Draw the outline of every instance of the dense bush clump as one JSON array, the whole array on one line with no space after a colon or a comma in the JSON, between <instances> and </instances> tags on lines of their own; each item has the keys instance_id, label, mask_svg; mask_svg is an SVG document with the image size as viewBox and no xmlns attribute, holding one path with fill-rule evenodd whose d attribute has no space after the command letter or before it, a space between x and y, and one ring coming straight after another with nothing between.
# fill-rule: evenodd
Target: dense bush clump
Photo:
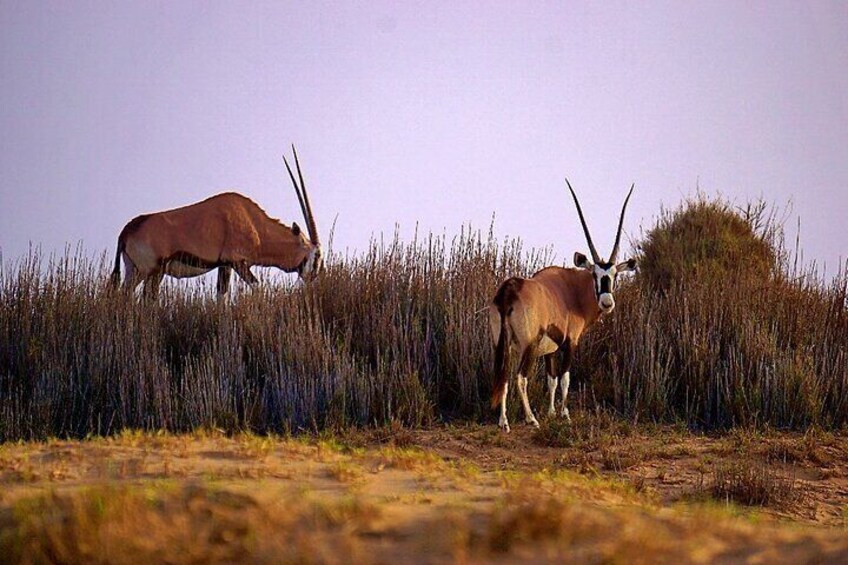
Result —
<instances>
[{"instance_id":1,"label":"dense bush clump","mask_svg":"<svg viewBox=\"0 0 848 565\"><path fill-rule=\"evenodd\" d=\"M726 201L699 196L673 211L663 210L656 226L649 231L639 245L640 272L643 283L652 289L665 290L697 280L720 285L729 280L767 280L780 270L778 251L775 247L777 233L773 222L764 216L764 204L750 206L740 214Z\"/></svg>"},{"instance_id":2,"label":"dense bush clump","mask_svg":"<svg viewBox=\"0 0 848 565\"><path fill-rule=\"evenodd\" d=\"M441 238L373 244L365 254L347 259L331 253L324 274L311 285L265 284L220 303L205 286L169 284L156 302L149 303L108 290L106 266L73 254L46 263L37 254L0 267L0 440L109 433L126 427L179 431L205 426L234 430L275 431L395 422L413 425L454 418L495 420L488 406L493 358L486 308L500 281L511 275L528 275L552 261L547 252L524 253L518 240L499 245L491 237L467 231L450 243ZM848 425L848 274L844 266L830 282L790 269L777 226L757 207L738 213L725 203L699 199L663 216L641 243L641 272L618 290L616 311L583 337L573 371L574 403L586 407L606 406L633 420L684 421L693 427L711 429L741 425L801 428L814 424L830 428ZM544 405L543 378L531 382L533 407ZM758 276L746 277L739 266L745 266ZM512 401L514 419L519 405Z\"/></svg>"},{"instance_id":3,"label":"dense bush clump","mask_svg":"<svg viewBox=\"0 0 848 565\"><path fill-rule=\"evenodd\" d=\"M588 335L580 360L584 373L588 373L596 396L623 414L649 420L683 420L693 427L713 429L742 425L765 425L799 428L814 424L837 428L848 423L848 311L845 304L848 275L844 266L830 283L819 280L815 272L798 273L789 264L779 228L761 205L736 213L726 202L701 198L663 216L641 244L640 273L620 291L614 316Z\"/></svg>"}]
</instances>

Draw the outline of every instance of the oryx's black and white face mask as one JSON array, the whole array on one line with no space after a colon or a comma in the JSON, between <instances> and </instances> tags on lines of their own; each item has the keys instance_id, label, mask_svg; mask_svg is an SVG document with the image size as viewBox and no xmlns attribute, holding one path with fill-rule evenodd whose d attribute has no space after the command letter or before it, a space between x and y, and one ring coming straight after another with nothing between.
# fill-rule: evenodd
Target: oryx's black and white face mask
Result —
<instances>
[{"instance_id":1,"label":"oryx's black and white face mask","mask_svg":"<svg viewBox=\"0 0 848 565\"><path fill-rule=\"evenodd\" d=\"M609 313L614 309L615 305L614 293L616 285L617 274L634 270L636 266L636 260L632 259L616 264L609 262L600 262L596 264L591 263L586 256L576 251L574 258L575 266L586 269L592 273L593 277L595 292L599 307L603 313Z\"/></svg>"},{"instance_id":2,"label":"oryx's black and white face mask","mask_svg":"<svg viewBox=\"0 0 848 565\"><path fill-rule=\"evenodd\" d=\"M622 209L614 246L609 261L605 261L599 256L593 243L578 200L570 184L566 178L567 183L575 203L593 260L591 263L583 253L576 252L574 256L574 265L592 272L595 292L599 307L602 313L610 313L615 307L614 293L617 275L622 272L635 270L636 264L635 258L622 262L616 263L625 210L633 190L632 186L624 202Z\"/></svg>"},{"instance_id":3,"label":"oryx's black and white face mask","mask_svg":"<svg viewBox=\"0 0 848 565\"><path fill-rule=\"evenodd\" d=\"M323 262L321 246L317 245L311 249L298 270L300 277L306 281L314 280L321 271L323 267Z\"/></svg>"}]
</instances>

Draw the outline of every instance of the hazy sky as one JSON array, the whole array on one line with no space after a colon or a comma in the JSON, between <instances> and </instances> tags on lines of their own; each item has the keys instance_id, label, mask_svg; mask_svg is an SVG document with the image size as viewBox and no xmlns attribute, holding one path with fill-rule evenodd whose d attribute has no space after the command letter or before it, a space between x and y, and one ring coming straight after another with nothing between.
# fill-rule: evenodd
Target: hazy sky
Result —
<instances>
[{"instance_id":1,"label":"hazy sky","mask_svg":"<svg viewBox=\"0 0 848 565\"><path fill-rule=\"evenodd\" d=\"M631 235L650 226L661 206L673 206L699 186L709 193L718 191L740 203L760 195L777 204L794 203L788 227L793 238L798 215L805 257L835 268L848 246L848 2L326 2L45 2L0 0L0 245L5 261L21 256L33 241L49 252L80 241L90 253L113 252L119 230L134 215L187 204L224 190L239 189L285 223L303 220L280 157L296 142L320 229L326 235L337 213L336 249L363 249L373 234L392 233L396 223L407 239L418 222L420 230L455 235L464 222L486 230L494 212L498 236L521 236L529 246L552 246L560 260L587 248L563 179L567 174L578 193L600 252L609 253L622 200L632 181L636 184L625 228Z\"/></svg>"}]
</instances>

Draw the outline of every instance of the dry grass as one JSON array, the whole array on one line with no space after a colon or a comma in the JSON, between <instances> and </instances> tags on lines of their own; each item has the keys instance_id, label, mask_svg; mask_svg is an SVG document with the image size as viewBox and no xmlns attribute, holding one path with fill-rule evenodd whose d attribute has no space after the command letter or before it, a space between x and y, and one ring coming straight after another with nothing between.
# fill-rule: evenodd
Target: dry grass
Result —
<instances>
[{"instance_id":1,"label":"dry grass","mask_svg":"<svg viewBox=\"0 0 848 565\"><path fill-rule=\"evenodd\" d=\"M416 448L398 448L390 447L381 449L379 453L380 463L385 467L405 470L424 471L443 472L448 468L443 460L434 453Z\"/></svg>"},{"instance_id":2,"label":"dry grass","mask_svg":"<svg viewBox=\"0 0 848 565\"><path fill-rule=\"evenodd\" d=\"M743 461L726 462L716 466L712 472L710 477L698 491L718 501L736 503L748 506L768 506L776 508L784 507L794 501L796 497L793 478L785 476L766 464L747 460Z\"/></svg>"},{"instance_id":3,"label":"dry grass","mask_svg":"<svg viewBox=\"0 0 848 565\"><path fill-rule=\"evenodd\" d=\"M364 471L360 465L355 464L345 461L340 461L331 465L327 471L328 476L336 480L346 483L355 483L363 478Z\"/></svg>"},{"instance_id":4,"label":"dry grass","mask_svg":"<svg viewBox=\"0 0 848 565\"><path fill-rule=\"evenodd\" d=\"M292 438L233 435L209 431L182 436L128 432L81 442L62 441L2 446L0 456L11 466L26 459L41 471L30 483L0 478L0 553L11 562L111 563L150 562L188 563L265 562L356 563L411 561L422 562L700 562L750 560L764 562L778 560L835 562L848 557L848 543L840 530L781 525L772 509L780 503L773 485L759 486L769 493L768 508L757 513L740 512L734 504L695 501L670 505L648 485L640 488L629 469L612 469L582 474L558 465L560 451L581 449L540 447L530 444L531 430L515 430L502 445L480 446L489 430L470 427L407 431L404 449L372 437L373 431ZM722 447L730 458L742 441L754 441L754 434L711 438L684 437L674 429L617 428L605 417L596 414L597 423L584 422L585 429L611 429L609 443L592 455L603 457L604 450L624 456L629 447L646 459L637 464L680 464L692 459L686 452L679 461L652 458L652 444L698 439ZM844 447L844 437L824 435L817 439L831 450ZM726 472L730 460L719 460L710 476L737 480ZM771 437L801 449L807 439L797 435ZM743 475L734 488L751 490L759 478ZM176 472L160 473L163 460L171 460ZM51 479L49 471L62 465L68 474ZM256 469L257 473L237 473L237 469Z\"/></svg>"},{"instance_id":5,"label":"dry grass","mask_svg":"<svg viewBox=\"0 0 848 565\"><path fill-rule=\"evenodd\" d=\"M741 519L726 509L700 505L690 511L690 517L684 521L674 513L644 504L599 505L529 485L522 489L512 491L501 500L491 515L485 538L489 550L495 554L507 554L512 561L543 559L564 562L644 563L713 562L766 562L788 558L808 561L839 559L848 556L848 544L843 543L818 545L812 533L800 531L778 533L770 526ZM603 488L598 485L595 490L603 492Z\"/></svg>"},{"instance_id":6,"label":"dry grass","mask_svg":"<svg viewBox=\"0 0 848 565\"><path fill-rule=\"evenodd\" d=\"M570 422L560 418L545 419L533 436L533 441L539 445L550 447L579 448L585 450L592 450L603 449L615 439L629 436L633 432L628 422L614 417L607 411L598 410L593 413L581 411L574 415Z\"/></svg>"},{"instance_id":7,"label":"dry grass","mask_svg":"<svg viewBox=\"0 0 848 565\"><path fill-rule=\"evenodd\" d=\"M492 421L488 403L493 355L485 309L498 284L509 275L526 275L551 262L548 252L524 252L519 241L496 242L492 235L468 230L451 242L433 236L408 243L376 241L362 256L344 257L331 252L324 275L308 287L264 284L229 301L216 302L208 288L170 284L153 305L107 291L107 265L86 259L81 252L47 260L36 253L0 267L0 441L109 434L127 428L181 432L200 429L281 434L374 425L390 430L386 439L402 447L405 429L446 420ZM740 214L724 203L699 200L664 215L642 241L643 272L619 290L616 311L583 338L573 373L573 404L586 410L610 407L629 422L682 422L694 429L720 429L734 426L837 429L848 424L848 272L843 265L830 282L820 279L814 270L801 272L782 247L779 228L757 207ZM722 265L729 268L754 249L767 275L745 284L717 267L686 278L683 284L660 285L655 281L680 278L666 266ZM549 429L546 443L603 443L605 431L579 430ZM540 379L530 380L533 406L543 406L545 393ZM511 418L518 419L519 403L511 402Z\"/></svg>"},{"instance_id":8,"label":"dry grass","mask_svg":"<svg viewBox=\"0 0 848 565\"><path fill-rule=\"evenodd\" d=\"M726 429L735 427L808 429L812 424L833 430L848 424L848 264L839 265L831 281L823 280L814 268L802 269L783 245L782 230L762 204L739 212L724 201L700 198L665 213L639 244L641 273L617 293L616 311L587 336L579 352L576 372L577 382L590 381L594 397L631 421L685 422L690 428L703 430Z\"/></svg>"},{"instance_id":9,"label":"dry grass","mask_svg":"<svg viewBox=\"0 0 848 565\"><path fill-rule=\"evenodd\" d=\"M324 276L307 288L264 284L229 301L217 302L206 287L169 285L153 305L108 291L105 263L89 261L80 254L44 259L36 253L0 268L0 440L100 435L128 428L185 431L197 428L285 433L298 430L339 429L363 423L421 425L442 415L478 416L488 391L492 351L482 310L499 282L509 274L527 274L549 262L546 253L523 253L519 242L501 244L478 233L467 232L451 242L432 237L424 241L375 243L365 255L348 259L331 253Z\"/></svg>"},{"instance_id":10,"label":"dry grass","mask_svg":"<svg viewBox=\"0 0 848 565\"><path fill-rule=\"evenodd\" d=\"M72 493L51 493L21 500L2 514L0 545L6 560L23 563L121 563L154 562L178 563L273 562L315 561L329 563L347 562L347 556L356 559L358 546L354 533L367 527L379 513L377 509L352 498L333 503L308 503L291 496L283 509L259 505L251 496L194 484L175 486L158 484L144 487L116 486L89 487Z\"/></svg>"}]
</instances>

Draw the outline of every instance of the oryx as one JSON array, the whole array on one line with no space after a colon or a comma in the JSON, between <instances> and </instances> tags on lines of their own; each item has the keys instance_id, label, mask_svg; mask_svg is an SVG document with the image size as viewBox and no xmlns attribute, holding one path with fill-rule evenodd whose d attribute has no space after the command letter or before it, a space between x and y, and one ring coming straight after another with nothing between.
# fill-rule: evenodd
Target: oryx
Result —
<instances>
[{"instance_id":1,"label":"oryx","mask_svg":"<svg viewBox=\"0 0 848 565\"><path fill-rule=\"evenodd\" d=\"M558 381L561 385L562 397L561 415L570 421L567 402L572 356L581 335L603 314L611 312L616 307L613 295L617 274L635 269L636 261L632 259L616 264L625 211L634 187L632 185L623 204L614 246L608 262L599 256L593 243L578 200L567 178L567 184L575 203L592 257L592 263L580 251L573 254L576 269L553 266L542 269L527 279L517 277L511 278L502 283L489 307L489 318L492 337L495 344L495 364L492 400L492 408L501 403L499 426L506 431L510 430L507 415L508 372L510 352L515 347L521 355L517 379L518 390L523 404L526 422L538 427L527 397L527 375L533 369L538 355L544 355L550 401L548 411L549 416L555 416L555 399Z\"/></svg>"},{"instance_id":2,"label":"oryx","mask_svg":"<svg viewBox=\"0 0 848 565\"><path fill-rule=\"evenodd\" d=\"M128 222L119 235L112 279L113 286L120 284L120 264L122 257L125 269L124 289L131 290L144 280L145 295L155 297L164 274L179 278L198 276L218 267L217 293L222 296L228 289L232 269L247 283L254 284L258 281L249 269L253 266L272 266L287 272L297 272L305 281L313 277L322 269L322 254L317 227L303 179L296 151L292 145L299 181L295 177L287 160L283 159L295 190L308 230L308 239L296 222L290 227L270 217L252 200L233 191L216 195L197 203L174 209L139 216Z\"/></svg>"}]
</instances>

